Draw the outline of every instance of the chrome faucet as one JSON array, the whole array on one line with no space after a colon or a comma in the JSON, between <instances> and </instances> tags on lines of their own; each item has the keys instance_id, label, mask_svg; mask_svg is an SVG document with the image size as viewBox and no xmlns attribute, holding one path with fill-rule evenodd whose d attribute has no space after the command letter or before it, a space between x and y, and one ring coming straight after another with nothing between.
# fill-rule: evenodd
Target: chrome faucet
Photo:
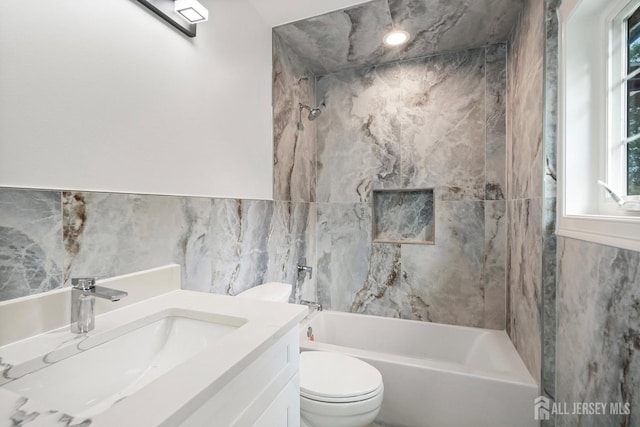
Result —
<instances>
[{"instance_id":1,"label":"chrome faucet","mask_svg":"<svg viewBox=\"0 0 640 427\"><path fill-rule=\"evenodd\" d=\"M107 299L113 302L117 301L127 296L127 292L96 286L96 278L72 278L71 307L71 319L70 328L72 333L85 333L91 331L95 326L95 314L94 309L95 301L95 297Z\"/></svg>"},{"instance_id":2,"label":"chrome faucet","mask_svg":"<svg viewBox=\"0 0 640 427\"><path fill-rule=\"evenodd\" d=\"M300 304L309 306L310 308L314 308L318 310L318 311L322 311L323 309L322 303L310 301L301 299L300 302Z\"/></svg>"},{"instance_id":3,"label":"chrome faucet","mask_svg":"<svg viewBox=\"0 0 640 427\"><path fill-rule=\"evenodd\" d=\"M313 268L310 266L305 265L306 263L306 258L302 257L304 258L300 258L297 267L298 275L298 279L299 281L304 280L305 277L308 272L309 278L310 280L312 277Z\"/></svg>"}]
</instances>

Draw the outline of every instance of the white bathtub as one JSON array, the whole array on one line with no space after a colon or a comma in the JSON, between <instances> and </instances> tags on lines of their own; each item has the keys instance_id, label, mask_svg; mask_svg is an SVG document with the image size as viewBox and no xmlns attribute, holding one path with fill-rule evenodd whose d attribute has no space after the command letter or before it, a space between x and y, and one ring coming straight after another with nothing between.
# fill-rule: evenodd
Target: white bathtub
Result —
<instances>
[{"instance_id":1,"label":"white bathtub","mask_svg":"<svg viewBox=\"0 0 640 427\"><path fill-rule=\"evenodd\" d=\"M302 324L300 345L302 351L317 350L347 353L374 365L382 373L385 390L384 402L376 422L391 426L424 427L531 427L539 425L534 419L534 399L539 395L538 386L527 370L505 332L347 313L325 311L314 314ZM312 328L315 341L307 339L308 326Z\"/></svg>"}]
</instances>

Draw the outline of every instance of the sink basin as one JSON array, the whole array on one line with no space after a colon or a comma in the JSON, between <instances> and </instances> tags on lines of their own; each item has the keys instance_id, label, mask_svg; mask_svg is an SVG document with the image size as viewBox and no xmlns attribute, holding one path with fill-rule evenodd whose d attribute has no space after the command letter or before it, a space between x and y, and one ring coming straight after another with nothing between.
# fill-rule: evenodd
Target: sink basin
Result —
<instances>
[{"instance_id":1,"label":"sink basin","mask_svg":"<svg viewBox=\"0 0 640 427\"><path fill-rule=\"evenodd\" d=\"M148 317L140 321L102 335L88 336L81 341L73 344L76 354L72 355L3 385L2 388L12 391L39 403L76 417L91 417L106 410L116 402L135 392L175 367L209 347L244 324L246 319L184 310L168 310ZM45 357L50 364L53 352ZM61 353L69 354L68 350Z\"/></svg>"}]
</instances>

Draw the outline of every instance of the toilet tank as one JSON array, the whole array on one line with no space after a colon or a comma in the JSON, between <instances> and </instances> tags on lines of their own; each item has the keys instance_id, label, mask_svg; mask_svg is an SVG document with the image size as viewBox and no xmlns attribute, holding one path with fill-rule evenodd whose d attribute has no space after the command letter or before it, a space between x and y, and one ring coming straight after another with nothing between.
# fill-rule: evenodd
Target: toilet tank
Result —
<instances>
[{"instance_id":1,"label":"toilet tank","mask_svg":"<svg viewBox=\"0 0 640 427\"><path fill-rule=\"evenodd\" d=\"M269 282L264 284L256 286L238 294L237 297L279 302L288 302L293 287L289 284L277 282Z\"/></svg>"}]
</instances>

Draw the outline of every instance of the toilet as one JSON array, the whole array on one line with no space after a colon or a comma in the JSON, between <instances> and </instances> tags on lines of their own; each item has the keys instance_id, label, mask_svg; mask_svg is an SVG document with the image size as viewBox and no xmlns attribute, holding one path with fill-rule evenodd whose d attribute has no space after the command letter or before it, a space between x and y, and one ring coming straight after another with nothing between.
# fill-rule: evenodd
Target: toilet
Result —
<instances>
[{"instance_id":1,"label":"toilet","mask_svg":"<svg viewBox=\"0 0 640 427\"><path fill-rule=\"evenodd\" d=\"M376 368L356 358L339 353L316 351L301 352L299 362L301 427L363 427L374 421L382 405L384 388L381 374ZM270 282L250 289L237 295L238 297L281 302L288 302L292 287L285 283Z\"/></svg>"},{"instance_id":2,"label":"toilet","mask_svg":"<svg viewBox=\"0 0 640 427\"><path fill-rule=\"evenodd\" d=\"M256 286L238 294L236 297L279 302L288 303L292 290L292 286L285 283L273 282L269 282L261 285Z\"/></svg>"}]
</instances>

